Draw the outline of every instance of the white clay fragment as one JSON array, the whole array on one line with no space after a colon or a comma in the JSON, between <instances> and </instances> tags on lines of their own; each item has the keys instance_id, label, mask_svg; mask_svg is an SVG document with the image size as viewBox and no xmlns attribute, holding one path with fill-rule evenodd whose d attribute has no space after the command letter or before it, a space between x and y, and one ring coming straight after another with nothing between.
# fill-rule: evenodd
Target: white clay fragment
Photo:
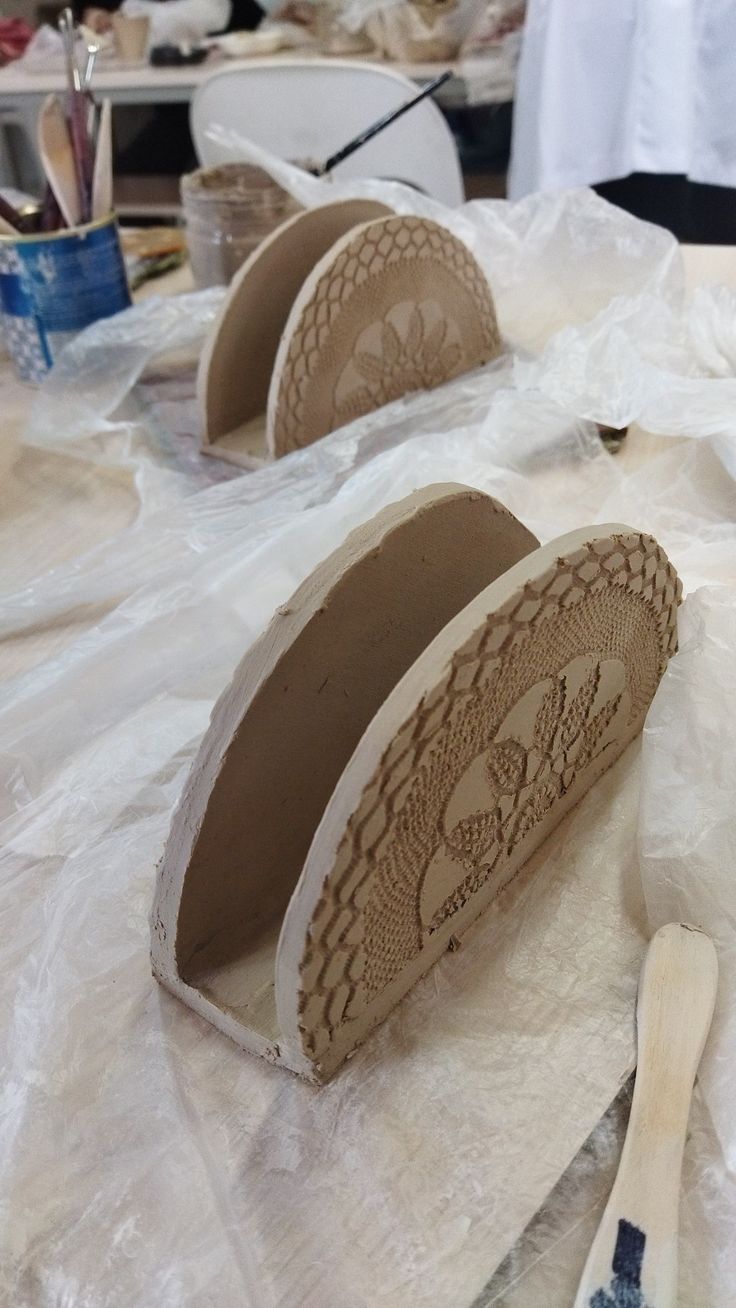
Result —
<instances>
[{"instance_id":1,"label":"white clay fragment","mask_svg":"<svg viewBox=\"0 0 736 1308\"><path fill-rule=\"evenodd\" d=\"M243 1046L316 1081L324 1081L502 889L566 813L636 735L675 643L679 581L655 540L623 526L586 527L540 548L529 532L490 497L460 486L433 486L389 507L356 532L303 584L244 659L216 708L176 812L159 874L152 926L153 969L163 984Z\"/></svg>"}]
</instances>

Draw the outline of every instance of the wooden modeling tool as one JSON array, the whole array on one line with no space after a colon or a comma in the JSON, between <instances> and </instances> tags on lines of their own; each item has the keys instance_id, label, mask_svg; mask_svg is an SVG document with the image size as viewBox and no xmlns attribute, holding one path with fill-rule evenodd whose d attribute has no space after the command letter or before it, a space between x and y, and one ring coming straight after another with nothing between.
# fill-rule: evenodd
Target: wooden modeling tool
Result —
<instances>
[{"instance_id":1,"label":"wooden modeling tool","mask_svg":"<svg viewBox=\"0 0 736 1308\"><path fill-rule=\"evenodd\" d=\"M77 173L69 128L61 105L56 95L49 95L42 105L38 125L38 147L44 170L67 225L71 227L77 225L82 219L81 204L77 181Z\"/></svg>"},{"instance_id":2,"label":"wooden modeling tool","mask_svg":"<svg viewBox=\"0 0 736 1308\"><path fill-rule=\"evenodd\" d=\"M680 1178L694 1080L712 1018L717 990L718 967L715 948L710 938L694 926L672 922L658 930L648 948L641 974L637 1007L638 1064L630 1118L617 1177L586 1264L573 1308L675 1308L677 1296L677 1255Z\"/></svg>"},{"instance_id":3,"label":"wooden modeling tool","mask_svg":"<svg viewBox=\"0 0 736 1308\"><path fill-rule=\"evenodd\" d=\"M91 218L98 221L108 216L112 209L113 189L112 162L111 103L108 98L102 102L102 108L97 139L92 186Z\"/></svg>"}]
</instances>

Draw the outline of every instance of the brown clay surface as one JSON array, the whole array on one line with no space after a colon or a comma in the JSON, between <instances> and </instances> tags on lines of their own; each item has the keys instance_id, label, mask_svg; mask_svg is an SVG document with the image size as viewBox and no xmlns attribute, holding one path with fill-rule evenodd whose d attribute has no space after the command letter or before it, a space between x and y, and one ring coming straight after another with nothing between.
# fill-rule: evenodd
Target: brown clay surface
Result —
<instances>
[{"instance_id":1,"label":"brown clay surface","mask_svg":"<svg viewBox=\"0 0 736 1308\"><path fill-rule=\"evenodd\" d=\"M293 302L309 273L340 236L357 225L391 211L379 201L357 199L337 202L294 215L266 239L236 274L209 337L200 362L197 385L203 443L205 447L265 413L270 380L279 342ZM265 422L261 437L260 458L265 457Z\"/></svg>"},{"instance_id":2,"label":"brown clay surface","mask_svg":"<svg viewBox=\"0 0 736 1308\"><path fill-rule=\"evenodd\" d=\"M427 219L395 216L368 222L336 243L309 275L294 302L277 355L268 400L267 443L274 458L308 444L357 417L413 391L431 389L495 357L502 351L492 298L485 275L468 248L447 229Z\"/></svg>"},{"instance_id":3,"label":"brown clay surface","mask_svg":"<svg viewBox=\"0 0 736 1308\"><path fill-rule=\"evenodd\" d=\"M434 961L500 891L566 813L637 734L676 639L677 576L657 542L623 527L577 531L526 558L454 618L406 674L376 715L337 786L317 832L282 931L277 980L278 1023L286 1041L297 1040L318 1075L324 1079Z\"/></svg>"},{"instance_id":4,"label":"brown clay surface","mask_svg":"<svg viewBox=\"0 0 736 1308\"><path fill-rule=\"evenodd\" d=\"M277 1034L273 995L276 935L326 804L364 731L400 678L449 620L496 577L537 546L533 535L491 498L462 486L444 485L427 488L386 509L357 531L301 586L239 666L231 686L218 703L175 817L159 877L153 939L154 968L163 981L182 995L187 985L205 992L213 1004L274 1039Z\"/></svg>"},{"instance_id":5,"label":"brown clay surface","mask_svg":"<svg viewBox=\"0 0 736 1308\"><path fill-rule=\"evenodd\" d=\"M153 968L164 983L241 1044L314 1080L325 1080L448 946L504 888L562 818L638 732L675 642L679 580L656 540L621 526L582 529L536 550L530 533L490 499L466 488L440 485L390 507L352 535L300 588L247 655L218 705L174 819L159 877L153 924Z\"/></svg>"}]
</instances>

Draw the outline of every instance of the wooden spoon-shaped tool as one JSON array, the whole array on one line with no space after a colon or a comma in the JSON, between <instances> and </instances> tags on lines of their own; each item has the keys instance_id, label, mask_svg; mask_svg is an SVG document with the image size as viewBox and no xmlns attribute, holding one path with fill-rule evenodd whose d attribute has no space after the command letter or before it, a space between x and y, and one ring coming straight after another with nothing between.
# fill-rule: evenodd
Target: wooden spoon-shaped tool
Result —
<instances>
[{"instance_id":1,"label":"wooden spoon-shaped tool","mask_svg":"<svg viewBox=\"0 0 736 1308\"><path fill-rule=\"evenodd\" d=\"M637 1006L638 1062L630 1119L616 1179L585 1267L573 1308L676 1308L678 1221L681 1168L694 1080L713 1014L718 974L716 951L710 938L697 928L673 922L659 929L650 943L641 972Z\"/></svg>"},{"instance_id":2,"label":"wooden spoon-shaped tool","mask_svg":"<svg viewBox=\"0 0 736 1308\"><path fill-rule=\"evenodd\" d=\"M62 214L69 227L79 224L81 217L81 204L77 179L77 173L69 129L61 104L55 95L49 95L42 105L38 123L38 140L39 152L47 179L57 200Z\"/></svg>"},{"instance_id":3,"label":"wooden spoon-shaped tool","mask_svg":"<svg viewBox=\"0 0 736 1308\"><path fill-rule=\"evenodd\" d=\"M111 100L105 99L102 103L102 108L98 131L92 186L92 220L105 219L112 211L113 189L112 160L111 109Z\"/></svg>"}]
</instances>

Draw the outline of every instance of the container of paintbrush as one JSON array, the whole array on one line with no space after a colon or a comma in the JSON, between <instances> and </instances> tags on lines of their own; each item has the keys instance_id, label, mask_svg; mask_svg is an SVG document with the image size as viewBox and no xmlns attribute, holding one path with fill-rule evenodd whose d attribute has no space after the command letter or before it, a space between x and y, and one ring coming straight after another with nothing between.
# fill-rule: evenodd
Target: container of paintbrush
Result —
<instances>
[{"instance_id":1,"label":"container of paintbrush","mask_svg":"<svg viewBox=\"0 0 736 1308\"><path fill-rule=\"evenodd\" d=\"M0 333L20 379L39 382L51 367L63 346L82 329L129 306L131 302L115 216L110 214L100 220L59 230L9 234L5 225L0 239Z\"/></svg>"},{"instance_id":2,"label":"container of paintbrush","mask_svg":"<svg viewBox=\"0 0 736 1308\"><path fill-rule=\"evenodd\" d=\"M109 100L98 106L91 97L90 82L97 49L89 46L83 77L76 62L75 31L71 11L64 10L59 20L67 59L68 84L66 96L48 95L41 106L37 130L39 154L47 180L45 197L32 213L18 211L0 194L0 332L21 379L39 382L53 364L61 348L82 329L127 307L131 303L116 219L113 212L111 109Z\"/></svg>"}]
</instances>

